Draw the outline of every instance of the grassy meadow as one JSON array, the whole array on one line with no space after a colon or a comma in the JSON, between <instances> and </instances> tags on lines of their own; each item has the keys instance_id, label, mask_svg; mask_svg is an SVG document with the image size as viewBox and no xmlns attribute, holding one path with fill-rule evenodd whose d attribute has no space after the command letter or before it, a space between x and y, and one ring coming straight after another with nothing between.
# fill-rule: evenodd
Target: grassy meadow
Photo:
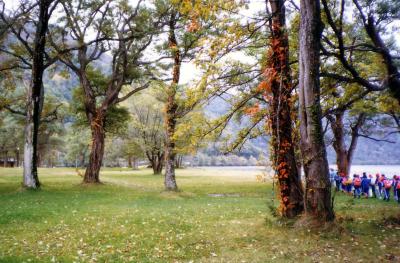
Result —
<instances>
[{"instance_id":1,"label":"grassy meadow","mask_svg":"<svg viewBox=\"0 0 400 263\"><path fill-rule=\"evenodd\" d=\"M355 200L343 194L337 194L335 198L337 225L322 232L281 221L272 214L270 207L278 204L273 194L271 182L262 183L255 180L256 171L188 169L178 170L177 181L181 191L176 193L163 192L163 176L153 176L149 168L135 171L125 169L106 169L100 174L104 185L90 186L80 184L81 179L73 169L57 168L39 169L42 188L39 192L21 189L21 169L0 168L0 262L353 262L400 262L400 205L392 201L387 203L380 200L368 199Z\"/></svg>"}]
</instances>

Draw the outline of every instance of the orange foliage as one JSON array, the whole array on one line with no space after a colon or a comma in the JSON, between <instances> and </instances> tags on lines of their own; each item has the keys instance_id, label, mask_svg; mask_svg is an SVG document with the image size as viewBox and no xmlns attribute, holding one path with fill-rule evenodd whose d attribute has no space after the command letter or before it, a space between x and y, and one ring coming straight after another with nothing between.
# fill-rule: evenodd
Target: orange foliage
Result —
<instances>
[{"instance_id":1,"label":"orange foliage","mask_svg":"<svg viewBox=\"0 0 400 263\"><path fill-rule=\"evenodd\" d=\"M186 29L187 29L187 31L192 33L198 31L200 28L200 24L198 20L199 13L195 12L190 16L190 22Z\"/></svg>"},{"instance_id":2,"label":"orange foliage","mask_svg":"<svg viewBox=\"0 0 400 263\"><path fill-rule=\"evenodd\" d=\"M271 87L268 82L264 80L265 81L260 82L260 83L257 88L257 91L261 92L265 92L270 93L271 91Z\"/></svg>"},{"instance_id":3,"label":"orange foliage","mask_svg":"<svg viewBox=\"0 0 400 263\"><path fill-rule=\"evenodd\" d=\"M258 103L255 104L255 105L245 108L244 111L246 115L253 116L257 114L259 111L260 113L260 107Z\"/></svg>"}]
</instances>

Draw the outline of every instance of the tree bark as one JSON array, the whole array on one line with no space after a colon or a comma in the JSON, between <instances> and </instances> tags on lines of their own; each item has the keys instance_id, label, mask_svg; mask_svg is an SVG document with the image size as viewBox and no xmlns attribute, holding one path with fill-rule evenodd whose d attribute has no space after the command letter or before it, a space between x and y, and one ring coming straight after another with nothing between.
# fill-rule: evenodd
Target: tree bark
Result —
<instances>
[{"instance_id":1,"label":"tree bark","mask_svg":"<svg viewBox=\"0 0 400 263\"><path fill-rule=\"evenodd\" d=\"M291 105L290 105L292 89L289 62L289 49L287 32L285 30L285 11L284 0L269 0L272 14L271 24L271 49L267 64L270 72L276 73L275 77L267 76L267 80L270 84L272 93L272 101L270 117L271 122L272 134L273 161L275 170L278 176L281 203L280 212L283 217L292 218L302 213L304 208L303 197L303 190L300 175L297 166L292 135Z\"/></svg>"},{"instance_id":2,"label":"tree bark","mask_svg":"<svg viewBox=\"0 0 400 263\"><path fill-rule=\"evenodd\" d=\"M132 164L132 157L130 154L128 157L128 168L132 168L133 167Z\"/></svg>"},{"instance_id":3,"label":"tree bark","mask_svg":"<svg viewBox=\"0 0 400 263\"><path fill-rule=\"evenodd\" d=\"M15 153L16 159L16 167L19 167L20 161L20 157L19 148L18 148Z\"/></svg>"},{"instance_id":4,"label":"tree bark","mask_svg":"<svg viewBox=\"0 0 400 263\"><path fill-rule=\"evenodd\" d=\"M336 162L339 174L344 174L342 175L348 176L349 174L350 166L348 162L348 153L347 149L345 142L344 125L343 121L344 115L344 111L339 111L334 114L336 117L328 116L328 119L330 119L331 127L334 136L333 147L335 151L336 155Z\"/></svg>"},{"instance_id":5,"label":"tree bark","mask_svg":"<svg viewBox=\"0 0 400 263\"><path fill-rule=\"evenodd\" d=\"M95 117L91 121L91 131L92 139L91 152L89 158L89 162L85 172L83 183L100 183L99 175L102 164L104 153L105 136L105 132L104 128L105 118L103 114L97 113Z\"/></svg>"},{"instance_id":6,"label":"tree bark","mask_svg":"<svg viewBox=\"0 0 400 263\"><path fill-rule=\"evenodd\" d=\"M138 158L134 157L132 157L132 169L134 170L138 170L139 169L138 166Z\"/></svg>"},{"instance_id":7,"label":"tree bark","mask_svg":"<svg viewBox=\"0 0 400 263\"><path fill-rule=\"evenodd\" d=\"M329 178L329 171L323 135L321 117L322 119L320 100L319 65L320 40L322 34L323 26L320 15L320 4L319 0L301 0L301 17L299 43L300 47L299 60L299 69L300 73L299 82L299 111L302 159L304 168L306 185L305 194L305 211L307 216L321 223L334 220L333 206L331 198L331 184Z\"/></svg>"},{"instance_id":8,"label":"tree bark","mask_svg":"<svg viewBox=\"0 0 400 263\"><path fill-rule=\"evenodd\" d=\"M48 23L50 16L49 10L52 0L41 0L39 3L39 14L34 43L34 47L32 53L33 57L31 81L28 93L27 109L25 129L24 156L23 185L28 188L39 188L40 186L37 169L37 154L38 134L40 122L40 117L43 105L44 96L43 81L42 79L45 68L44 63L44 56L46 40L46 36L48 28Z\"/></svg>"},{"instance_id":9,"label":"tree bark","mask_svg":"<svg viewBox=\"0 0 400 263\"><path fill-rule=\"evenodd\" d=\"M178 86L180 75L180 65L181 67L180 53L178 45L175 34L175 18L176 14L174 12L171 16L169 24L169 45L174 59L174 63L172 73L172 82L167 91L167 99L165 113L165 127L166 131L165 152L165 179L164 183L166 191L177 191L178 188L175 177L175 146L174 137L176 125L176 119L177 105L175 99L177 86Z\"/></svg>"},{"instance_id":10,"label":"tree bark","mask_svg":"<svg viewBox=\"0 0 400 263\"><path fill-rule=\"evenodd\" d=\"M164 157L164 154L160 153L161 152L156 153L152 152L154 153L146 153L146 155L150 163L153 170L153 174L156 175L160 174L162 173Z\"/></svg>"},{"instance_id":11,"label":"tree bark","mask_svg":"<svg viewBox=\"0 0 400 263\"><path fill-rule=\"evenodd\" d=\"M4 169L6 167L8 167L8 151L4 151L4 156L3 165Z\"/></svg>"},{"instance_id":12,"label":"tree bark","mask_svg":"<svg viewBox=\"0 0 400 263\"><path fill-rule=\"evenodd\" d=\"M356 121L355 125L351 127L351 141L350 145L348 149L348 153L347 160L348 160L349 172L351 166L354 154L360 135L359 136L359 131L364 124L366 119L366 114L364 113L360 113Z\"/></svg>"},{"instance_id":13,"label":"tree bark","mask_svg":"<svg viewBox=\"0 0 400 263\"><path fill-rule=\"evenodd\" d=\"M328 115L327 117L331 123L331 127L334 135L333 147L335 151L336 155L336 163L338 168L338 172L348 176L350 172L353 157L357 144L359 136L359 130L364 123L365 117L364 113L359 114L359 115L354 126L351 127L351 140L348 149L345 142L345 133L343 120L345 111L339 111L335 113L335 117Z\"/></svg>"},{"instance_id":14,"label":"tree bark","mask_svg":"<svg viewBox=\"0 0 400 263\"><path fill-rule=\"evenodd\" d=\"M175 165L176 169L178 169L182 168L183 156L181 155L176 155Z\"/></svg>"},{"instance_id":15,"label":"tree bark","mask_svg":"<svg viewBox=\"0 0 400 263\"><path fill-rule=\"evenodd\" d=\"M153 170L153 173L158 175L162 173L163 165L163 161L164 161L163 159L164 157L160 155L161 156L157 156Z\"/></svg>"}]
</instances>

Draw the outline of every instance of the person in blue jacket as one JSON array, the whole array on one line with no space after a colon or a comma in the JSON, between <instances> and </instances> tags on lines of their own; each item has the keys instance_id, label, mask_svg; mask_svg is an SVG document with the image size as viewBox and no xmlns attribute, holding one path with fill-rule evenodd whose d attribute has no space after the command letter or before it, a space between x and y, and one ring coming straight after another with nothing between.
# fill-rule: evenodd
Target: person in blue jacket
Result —
<instances>
[{"instance_id":1,"label":"person in blue jacket","mask_svg":"<svg viewBox=\"0 0 400 263\"><path fill-rule=\"evenodd\" d=\"M397 183L395 189L397 190L395 190L397 194L397 200L400 205L400 176L398 176L397 179Z\"/></svg>"},{"instance_id":2,"label":"person in blue jacket","mask_svg":"<svg viewBox=\"0 0 400 263\"><path fill-rule=\"evenodd\" d=\"M362 193L367 199L369 196L369 191L371 180L367 177L366 173L363 173L361 184Z\"/></svg>"},{"instance_id":3,"label":"person in blue jacket","mask_svg":"<svg viewBox=\"0 0 400 263\"><path fill-rule=\"evenodd\" d=\"M377 188L377 195L380 200L383 196L383 191L382 193L383 186L383 182L382 184L383 178L378 172L376 175L376 177L375 184Z\"/></svg>"},{"instance_id":4,"label":"person in blue jacket","mask_svg":"<svg viewBox=\"0 0 400 263\"><path fill-rule=\"evenodd\" d=\"M340 191L341 190L341 186L342 178L339 174L339 172L336 172L336 174L334 178L335 181L336 191Z\"/></svg>"},{"instance_id":5,"label":"person in blue jacket","mask_svg":"<svg viewBox=\"0 0 400 263\"><path fill-rule=\"evenodd\" d=\"M397 193L397 186L399 182L399 179L397 175L394 175L393 177L393 181L392 185L393 183L394 199L397 200L399 199L399 197Z\"/></svg>"}]
</instances>

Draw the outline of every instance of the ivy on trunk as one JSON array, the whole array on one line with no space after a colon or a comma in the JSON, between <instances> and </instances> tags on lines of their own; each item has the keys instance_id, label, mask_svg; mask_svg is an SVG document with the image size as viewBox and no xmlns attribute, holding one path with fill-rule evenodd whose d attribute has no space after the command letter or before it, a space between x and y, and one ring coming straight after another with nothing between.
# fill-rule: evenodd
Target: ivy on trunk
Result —
<instances>
[{"instance_id":1,"label":"ivy on trunk","mask_svg":"<svg viewBox=\"0 0 400 263\"><path fill-rule=\"evenodd\" d=\"M280 212L283 217L293 218L303 212L303 190L295 157L294 144L292 137L292 122L291 115L292 111L291 102L291 95L292 89L289 62L289 48L287 32L285 30L285 8L283 0L274 1L270 0L272 18L270 22L271 34L271 47L268 52L267 63L267 67L264 74L266 77L262 86L272 93L272 97L270 113L270 119L272 135L271 141L273 152L273 165L278 177L281 204L280 208Z\"/></svg>"}]
</instances>

